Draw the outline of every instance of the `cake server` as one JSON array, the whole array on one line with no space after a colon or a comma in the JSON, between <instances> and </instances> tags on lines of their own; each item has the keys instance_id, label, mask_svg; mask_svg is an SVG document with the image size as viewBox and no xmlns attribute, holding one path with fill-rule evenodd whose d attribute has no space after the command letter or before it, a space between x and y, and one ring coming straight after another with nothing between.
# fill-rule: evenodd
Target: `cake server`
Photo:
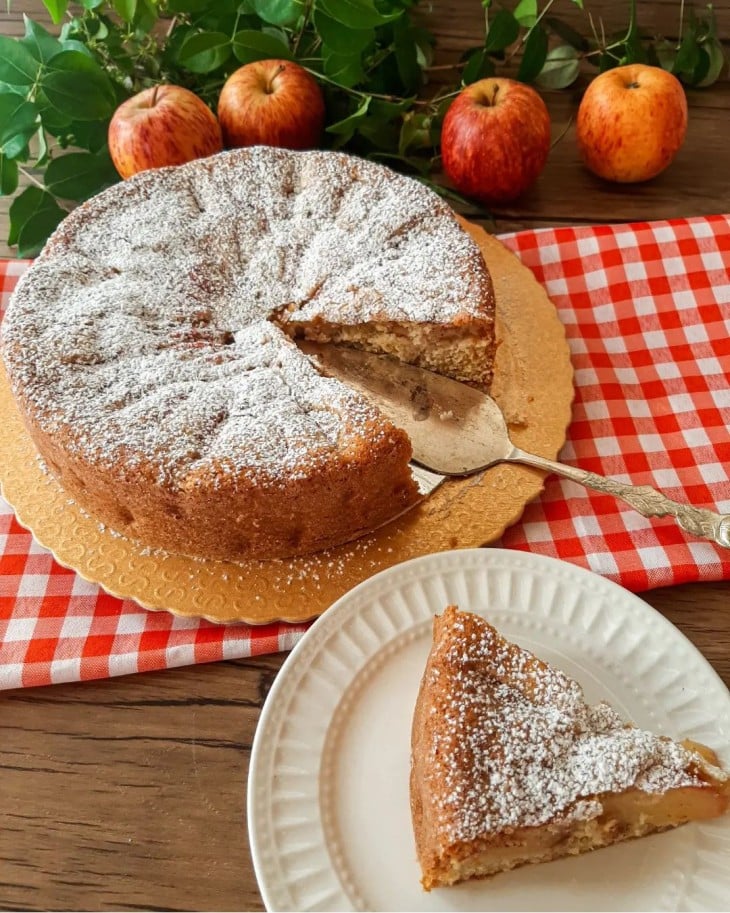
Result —
<instances>
[{"instance_id":1,"label":"cake server","mask_svg":"<svg viewBox=\"0 0 730 913\"><path fill-rule=\"evenodd\" d=\"M681 528L695 536L711 540L723 547L730 548L730 516L676 502L649 486L634 486L524 451L514 445L510 439L506 422L498 404L488 395L465 384L391 358L340 346L299 341L299 348L315 358L324 373L337 378L365 395L396 425L409 435L413 448L414 476L423 495L429 494L447 478L471 475L503 462L515 462L560 475L594 490L620 498L645 517L673 516Z\"/></svg>"}]
</instances>

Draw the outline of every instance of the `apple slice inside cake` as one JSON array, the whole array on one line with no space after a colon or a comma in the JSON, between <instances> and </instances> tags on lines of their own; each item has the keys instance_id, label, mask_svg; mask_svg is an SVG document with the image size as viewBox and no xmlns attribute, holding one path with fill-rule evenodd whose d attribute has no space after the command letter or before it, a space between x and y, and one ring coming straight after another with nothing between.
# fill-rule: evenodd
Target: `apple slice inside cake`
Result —
<instances>
[{"instance_id":1,"label":"apple slice inside cake","mask_svg":"<svg viewBox=\"0 0 730 913\"><path fill-rule=\"evenodd\" d=\"M688 741L681 743L642 730L622 720L608 704L587 705L579 683L503 637L481 617L450 606L434 622L433 643L422 680L413 719L410 791L416 846L426 890L587 851L725 813L730 802L730 779L710 749Z\"/></svg>"}]
</instances>

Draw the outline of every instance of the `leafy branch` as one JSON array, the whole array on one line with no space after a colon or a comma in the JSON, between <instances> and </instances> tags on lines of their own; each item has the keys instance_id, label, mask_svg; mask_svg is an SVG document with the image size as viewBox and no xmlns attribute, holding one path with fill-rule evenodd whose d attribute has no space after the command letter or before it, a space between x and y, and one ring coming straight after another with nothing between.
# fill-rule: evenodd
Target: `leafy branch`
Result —
<instances>
[{"instance_id":1,"label":"leafy branch","mask_svg":"<svg viewBox=\"0 0 730 913\"><path fill-rule=\"evenodd\" d=\"M570 86L582 72L598 72L629 62L646 62L667 68L690 86L708 86L718 79L726 63L710 4L699 14L678 0L679 28L674 41L650 34L638 25L635 0L626 0L628 27L609 36L580 0L562 0L562 6L582 9L586 35L556 15L558 0L481 0L485 25L479 44L467 50L457 63L437 63L434 59L434 38L427 28L427 11L414 0L179 0L43 0L58 30L57 35L25 16L25 35L17 40L0 36L0 194L11 196L9 244L16 246L20 256L34 256L70 208L119 180L106 148L108 122L119 103L142 89L164 82L185 86L200 95L214 110L225 79L239 66L263 58L295 59L317 78L327 99L326 146L345 149L411 172L443 192L429 177L438 165L440 125L452 98L467 84L499 72L548 90ZM20 176L28 186L18 193Z\"/></svg>"}]
</instances>

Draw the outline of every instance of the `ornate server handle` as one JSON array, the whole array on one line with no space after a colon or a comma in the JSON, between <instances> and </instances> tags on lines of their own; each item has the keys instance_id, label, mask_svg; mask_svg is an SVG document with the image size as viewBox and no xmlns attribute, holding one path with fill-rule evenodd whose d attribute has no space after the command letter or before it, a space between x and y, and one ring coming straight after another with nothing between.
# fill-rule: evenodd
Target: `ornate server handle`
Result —
<instances>
[{"instance_id":1,"label":"ornate server handle","mask_svg":"<svg viewBox=\"0 0 730 913\"><path fill-rule=\"evenodd\" d=\"M594 490L612 495L625 501L645 517L673 516L681 528L698 537L708 539L725 548L730 548L730 515L721 515L709 510L686 505L672 500L650 486L634 486L534 455L515 447L508 459L561 475Z\"/></svg>"}]
</instances>

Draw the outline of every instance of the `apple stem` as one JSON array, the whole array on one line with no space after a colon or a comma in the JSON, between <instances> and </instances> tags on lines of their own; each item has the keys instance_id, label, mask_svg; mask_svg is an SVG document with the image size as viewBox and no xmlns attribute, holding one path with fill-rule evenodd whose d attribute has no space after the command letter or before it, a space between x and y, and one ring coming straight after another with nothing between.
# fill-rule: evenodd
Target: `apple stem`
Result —
<instances>
[{"instance_id":1,"label":"apple stem","mask_svg":"<svg viewBox=\"0 0 730 913\"><path fill-rule=\"evenodd\" d=\"M279 64L277 68L270 78L266 86L265 90L267 94L273 94L273 82L280 74L285 68L284 64Z\"/></svg>"},{"instance_id":2,"label":"apple stem","mask_svg":"<svg viewBox=\"0 0 730 913\"><path fill-rule=\"evenodd\" d=\"M153 91L150 103L150 107L154 107L156 103L159 88L159 84L156 84L153 89Z\"/></svg>"},{"instance_id":3,"label":"apple stem","mask_svg":"<svg viewBox=\"0 0 730 913\"><path fill-rule=\"evenodd\" d=\"M499 90L499 85L495 85L492 98L491 103L492 106L496 105L496 100Z\"/></svg>"}]
</instances>

